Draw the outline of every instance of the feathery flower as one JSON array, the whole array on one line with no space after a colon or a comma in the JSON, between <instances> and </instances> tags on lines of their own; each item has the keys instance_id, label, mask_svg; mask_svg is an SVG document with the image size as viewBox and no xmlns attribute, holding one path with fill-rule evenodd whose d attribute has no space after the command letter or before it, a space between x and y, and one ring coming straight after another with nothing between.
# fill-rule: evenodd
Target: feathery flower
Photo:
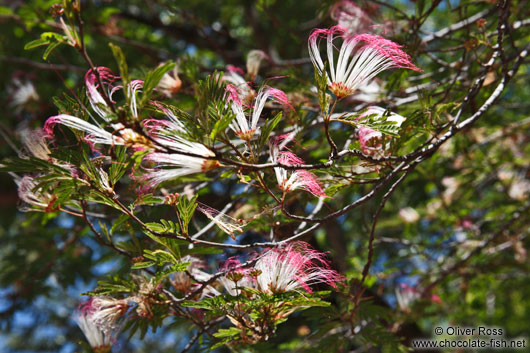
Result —
<instances>
[{"instance_id":1,"label":"feathery flower","mask_svg":"<svg viewBox=\"0 0 530 353\"><path fill-rule=\"evenodd\" d=\"M172 149L182 150L182 144L188 144L188 141L179 135L187 133L187 131L184 125L175 115L171 110L157 103L152 102L152 104L165 114L168 120L150 119L145 119L142 123L146 129L149 136L159 144Z\"/></svg>"},{"instance_id":2,"label":"feathery flower","mask_svg":"<svg viewBox=\"0 0 530 353\"><path fill-rule=\"evenodd\" d=\"M50 156L51 152L48 146L48 142L47 140L49 136L46 131L42 129L33 130L26 128L24 128L19 131L21 141L25 148L25 152L29 153L31 155L36 158L48 161L52 158Z\"/></svg>"},{"instance_id":3,"label":"feathery flower","mask_svg":"<svg viewBox=\"0 0 530 353\"><path fill-rule=\"evenodd\" d=\"M331 9L330 14L331 18L336 21L339 26L346 28L349 34L354 34L366 31L372 24L372 21L366 13L358 6L352 1L347 0L343 0L335 3Z\"/></svg>"},{"instance_id":4,"label":"feathery flower","mask_svg":"<svg viewBox=\"0 0 530 353\"><path fill-rule=\"evenodd\" d=\"M257 289L263 292L270 293L278 293L304 290L312 294L310 286L319 283L325 283L335 288L337 282L341 282L342 278L340 274L330 268L326 255L313 249L306 242L293 242L282 248L277 248L269 249L259 256L254 268L260 274L256 277Z\"/></svg>"},{"instance_id":5,"label":"feathery flower","mask_svg":"<svg viewBox=\"0 0 530 353\"><path fill-rule=\"evenodd\" d=\"M87 340L95 353L110 353L117 336L122 327L123 322L122 317L128 310L129 306L125 300L119 300L108 297L94 297L80 306L76 314L75 319L78 325L83 332Z\"/></svg>"},{"instance_id":6,"label":"feathery flower","mask_svg":"<svg viewBox=\"0 0 530 353\"><path fill-rule=\"evenodd\" d=\"M50 117L45 123L44 129L49 136L53 136L53 130L56 124L60 124L68 127L72 129L86 132L85 140L93 143L113 145L124 145L125 143L124 139L118 136L116 136L102 128L96 125L90 123L82 119L66 114L62 114L56 116Z\"/></svg>"},{"instance_id":7,"label":"feathery flower","mask_svg":"<svg viewBox=\"0 0 530 353\"><path fill-rule=\"evenodd\" d=\"M211 275L202 270L205 266L204 262L197 258L189 255L180 258L182 263L188 263L187 272L183 271L175 272L170 280L171 283L174 288L182 292L187 293L191 291L194 285L200 285L194 281L204 282L210 280ZM211 286L207 286L200 294L201 298L218 295L221 294Z\"/></svg>"},{"instance_id":8,"label":"feathery flower","mask_svg":"<svg viewBox=\"0 0 530 353\"><path fill-rule=\"evenodd\" d=\"M18 77L14 77L10 85L8 85L7 90L10 99L9 106L14 108L15 112L19 113L29 101L38 101L40 98L36 91L35 87L31 81L23 79Z\"/></svg>"},{"instance_id":9,"label":"feathery flower","mask_svg":"<svg viewBox=\"0 0 530 353\"><path fill-rule=\"evenodd\" d=\"M247 58L246 66L249 77L253 80L254 80L258 73L261 63L264 59L268 59L268 55L264 52L260 50L253 50L248 53Z\"/></svg>"},{"instance_id":10,"label":"feathery flower","mask_svg":"<svg viewBox=\"0 0 530 353\"><path fill-rule=\"evenodd\" d=\"M323 191L321 186L316 176L312 173L306 170L298 170L291 172L281 167L274 167L274 170L278 185L284 193L298 189L303 189L318 197L328 197ZM273 163L279 163L287 165L291 165L306 164L303 160L291 152L280 150L279 139L271 139L269 144L271 161Z\"/></svg>"},{"instance_id":11,"label":"feathery flower","mask_svg":"<svg viewBox=\"0 0 530 353\"><path fill-rule=\"evenodd\" d=\"M401 46L378 35L368 34L348 35L346 29L341 26L335 26L328 29L315 29L310 36L308 43L310 57L317 71L322 74L325 67L319 51L319 40L322 36L327 38L327 60L329 65L328 80L328 85L330 89L339 99L351 95L361 86L366 84L378 74L383 71L392 68L402 68L422 71L413 65L409 56L403 51ZM335 47L333 43L337 36L343 39L336 63L334 56Z\"/></svg>"},{"instance_id":12,"label":"feathery flower","mask_svg":"<svg viewBox=\"0 0 530 353\"><path fill-rule=\"evenodd\" d=\"M165 112L169 120L164 120L148 119L144 123L150 137L160 144L175 152L180 152L183 154L173 153L161 153L157 152L148 154L144 157L144 161L154 163L157 169L151 169L146 178L152 185L156 185L164 181L176 178L177 177L201 172L205 172L216 168L220 165L218 161L209 158L216 156L210 149L199 143L190 141L179 135L186 132L185 127L171 111L163 106L157 105L158 108Z\"/></svg>"},{"instance_id":13,"label":"feathery flower","mask_svg":"<svg viewBox=\"0 0 530 353\"><path fill-rule=\"evenodd\" d=\"M251 116L248 120L244 111L243 102L235 94L236 92L230 84L227 89L228 100L232 101L231 107L235 117L229 126L235 133L239 137L244 140L249 141L258 130L258 122L266 102L269 98L284 106L290 106L287 96L283 91L267 86L263 86L259 91L254 103Z\"/></svg>"},{"instance_id":14,"label":"feathery flower","mask_svg":"<svg viewBox=\"0 0 530 353\"><path fill-rule=\"evenodd\" d=\"M97 122L94 124L73 116L65 114L62 114L48 119L45 124L45 130L51 137L53 134L53 129L56 124L61 124L73 129L86 132L88 134L84 139L90 142L102 144L115 145L124 145L131 146L136 149L142 149L151 145L150 141L134 131L120 123L113 123L109 125L115 132L111 133L100 127ZM103 67L98 67L94 70L90 69L85 76L86 92L92 109L106 122L110 122L112 111L100 91L100 89L106 90L106 94L112 101L112 96L115 91L124 88L121 86L113 86L114 81L119 78L113 75L109 68ZM128 85L127 90L130 100L130 108L132 117L136 119L138 116L136 95L141 89L143 85L143 81L139 80L133 80Z\"/></svg>"},{"instance_id":15,"label":"feathery flower","mask_svg":"<svg viewBox=\"0 0 530 353\"><path fill-rule=\"evenodd\" d=\"M157 185L165 181L186 175L204 172L214 169L220 166L219 162L215 160L180 154L154 153L149 153L144 157L144 161L155 164L156 169L150 169L144 178L153 186ZM189 142L185 146L189 148L185 152L203 155L205 157L213 157L214 153L204 146L198 143Z\"/></svg>"},{"instance_id":16,"label":"feathery flower","mask_svg":"<svg viewBox=\"0 0 530 353\"><path fill-rule=\"evenodd\" d=\"M138 118L137 103L137 98L136 100L137 92L140 92L143 87L143 83L145 83L141 80L134 80L129 83L129 84L127 88L128 90L128 95L130 100L131 110L132 117L136 119Z\"/></svg>"},{"instance_id":17,"label":"feathery flower","mask_svg":"<svg viewBox=\"0 0 530 353\"><path fill-rule=\"evenodd\" d=\"M19 177L15 177L14 180L18 187L18 195L21 200L28 205L33 207L21 207L21 211L30 211L28 210L50 212L55 211L54 204L57 199L57 197L41 190L37 188L38 184L36 180L32 176L26 175L21 178Z\"/></svg>"},{"instance_id":18,"label":"feathery flower","mask_svg":"<svg viewBox=\"0 0 530 353\"><path fill-rule=\"evenodd\" d=\"M400 286L395 288L395 294L398 306L403 312L409 313L412 305L415 301L419 300L422 296L421 292L417 289L401 282ZM440 297L432 293L429 298L432 303L441 304L441 300Z\"/></svg>"},{"instance_id":19,"label":"feathery flower","mask_svg":"<svg viewBox=\"0 0 530 353\"><path fill-rule=\"evenodd\" d=\"M207 217L213 222L221 229L225 232L230 235L231 238L235 240L234 233L244 233L243 228L246 224L245 220L239 219L235 219L208 206L201 203L197 202L197 209Z\"/></svg>"},{"instance_id":20,"label":"feathery flower","mask_svg":"<svg viewBox=\"0 0 530 353\"><path fill-rule=\"evenodd\" d=\"M97 67L95 70L89 69L85 75L86 93L92 108L100 117L106 121L109 121L109 116L112 112L110 108L102 95L99 91L99 89L104 89L108 97L112 100L112 95L116 90L121 88L121 86L117 86L115 87L112 85L118 77L113 75L111 69L104 67ZM105 87L100 87L99 83L100 82Z\"/></svg>"},{"instance_id":21,"label":"feathery flower","mask_svg":"<svg viewBox=\"0 0 530 353\"><path fill-rule=\"evenodd\" d=\"M233 88L236 95L240 100L244 102L246 106L250 104L255 97L256 93L247 82L244 77L244 71L232 65L227 66L227 71L223 74L222 80L228 82Z\"/></svg>"}]
</instances>

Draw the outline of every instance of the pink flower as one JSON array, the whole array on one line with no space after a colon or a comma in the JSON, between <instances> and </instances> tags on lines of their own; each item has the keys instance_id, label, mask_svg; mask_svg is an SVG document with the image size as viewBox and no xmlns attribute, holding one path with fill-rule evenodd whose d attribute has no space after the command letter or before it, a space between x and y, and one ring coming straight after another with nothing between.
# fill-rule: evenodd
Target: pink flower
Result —
<instances>
[{"instance_id":1,"label":"pink flower","mask_svg":"<svg viewBox=\"0 0 530 353\"><path fill-rule=\"evenodd\" d=\"M124 322L122 320L129 307L126 300L120 300L109 297L94 297L81 305L76 313L75 318L78 325L83 332L88 342L95 352L104 353L111 352L112 346L115 343L117 335L121 329Z\"/></svg>"},{"instance_id":2,"label":"pink flower","mask_svg":"<svg viewBox=\"0 0 530 353\"><path fill-rule=\"evenodd\" d=\"M382 138L382 134L370 128L364 126L360 126L358 132L358 137L363 153L370 155L373 154L373 151L378 150L382 148L381 140Z\"/></svg>"},{"instance_id":3,"label":"pink flower","mask_svg":"<svg viewBox=\"0 0 530 353\"><path fill-rule=\"evenodd\" d=\"M335 288L337 282L342 281L342 276L330 268L326 255L313 249L306 242L293 242L282 248L275 248L266 250L259 256L254 268L260 274L256 276L257 289L263 292L270 293L278 293L304 290L312 294L310 286L315 284L324 283L329 285Z\"/></svg>"},{"instance_id":4,"label":"pink flower","mask_svg":"<svg viewBox=\"0 0 530 353\"><path fill-rule=\"evenodd\" d=\"M229 295L233 296L237 296L241 294L241 288L256 288L256 282L254 278L250 275L251 269L247 268L242 268L239 260L233 257L225 261L220 270L228 273L220 278L221 283Z\"/></svg>"},{"instance_id":5,"label":"pink flower","mask_svg":"<svg viewBox=\"0 0 530 353\"><path fill-rule=\"evenodd\" d=\"M441 298L437 295L433 294L431 296L431 301L434 303L441 304L442 302Z\"/></svg>"},{"instance_id":6,"label":"pink flower","mask_svg":"<svg viewBox=\"0 0 530 353\"><path fill-rule=\"evenodd\" d=\"M253 105L251 117L247 118L244 108L243 103L239 98L236 91L233 86L228 85L227 90L227 99L232 101L231 107L235 117L229 126L235 133L241 139L249 141L258 130L258 122L266 102L269 98L285 106L290 106L287 96L283 91L267 86L263 86L259 91Z\"/></svg>"},{"instance_id":7,"label":"pink flower","mask_svg":"<svg viewBox=\"0 0 530 353\"><path fill-rule=\"evenodd\" d=\"M130 128L126 128L122 123L112 123L108 125L113 129L113 133L106 130L94 119L94 123L66 114L62 114L57 116L51 117L45 122L45 130L49 136L53 136L53 129L56 124L64 125L72 129L87 132L85 140L91 143L114 145L123 145L132 146L138 150L150 145L150 142ZM85 76L85 81L88 98L92 108L106 123L111 122L112 118L112 109L108 106L106 101L100 91L100 89L105 89L110 100L115 91L124 88L121 86L112 86L113 82L118 78L111 73L110 69L103 67L98 67L99 81L96 74L93 70L89 70ZM139 80L133 80L128 85L127 90L130 100L130 107L131 115L134 119L138 118L136 93L140 91L143 85L143 81ZM100 81L104 88L100 87Z\"/></svg>"},{"instance_id":8,"label":"pink flower","mask_svg":"<svg viewBox=\"0 0 530 353\"><path fill-rule=\"evenodd\" d=\"M111 70L105 67L97 67L96 70L99 77L98 81L96 73L91 69L85 74L85 81L88 98L92 108L98 115L106 121L109 121L112 111L100 91L100 90L104 89L107 96L112 102L112 97L115 92L123 88L122 85L113 86L113 84L119 77L112 74ZM143 86L143 81L139 80L132 80L127 87L127 91L130 101L130 107L131 113L134 118L138 118L137 105L137 92L141 90ZM104 86L100 87L99 82Z\"/></svg>"},{"instance_id":9,"label":"pink flower","mask_svg":"<svg viewBox=\"0 0 530 353\"><path fill-rule=\"evenodd\" d=\"M331 9L330 14L331 18L336 21L338 25L347 29L348 34L354 34L366 31L372 24L373 22L363 10L352 1L348 0L343 0L335 3Z\"/></svg>"},{"instance_id":10,"label":"pink flower","mask_svg":"<svg viewBox=\"0 0 530 353\"><path fill-rule=\"evenodd\" d=\"M391 68L402 68L422 71L411 63L410 58L403 50L401 46L378 35L370 34L348 35L347 29L341 26L335 26L328 29L315 29L310 36L308 44L310 57L317 71L322 74L325 66L319 51L319 39L327 36L327 59L329 67L328 78L328 85L331 91L339 98L345 97L354 93L360 86L365 85L379 73ZM334 56L335 47L333 43L337 36L343 39L336 63Z\"/></svg>"},{"instance_id":11,"label":"pink flower","mask_svg":"<svg viewBox=\"0 0 530 353\"><path fill-rule=\"evenodd\" d=\"M235 96L240 100L246 103L251 102L254 97L256 93L246 81L244 77L244 73L241 69L231 65L229 65L225 73L222 78L223 81L229 82L229 84L233 89L231 93L235 93Z\"/></svg>"},{"instance_id":12,"label":"pink flower","mask_svg":"<svg viewBox=\"0 0 530 353\"><path fill-rule=\"evenodd\" d=\"M94 143L112 145L124 145L125 143L124 139L109 132L99 126L79 118L65 114L54 116L47 119L44 129L49 136L53 136L54 135L53 131L55 126L59 124L66 126L72 129L82 131L86 133L85 140Z\"/></svg>"},{"instance_id":13,"label":"pink flower","mask_svg":"<svg viewBox=\"0 0 530 353\"><path fill-rule=\"evenodd\" d=\"M297 170L293 172L287 170L282 167L274 167L274 170L278 185L283 192L289 192L298 189L303 189L318 197L328 197L323 191L321 186L316 176L312 173L306 170ZM303 160L291 152L285 151L280 151L281 143L281 139L271 139L269 144L271 161L274 163L279 163L287 165L293 165L306 164Z\"/></svg>"},{"instance_id":14,"label":"pink flower","mask_svg":"<svg viewBox=\"0 0 530 353\"><path fill-rule=\"evenodd\" d=\"M85 75L86 93L92 108L98 115L106 121L108 121L111 110L100 91L100 89L104 89L107 95L111 100L112 94L122 86L114 87L113 85L114 81L120 77L114 76L109 68L103 67L97 67L95 70L89 69ZM100 80L97 79L96 70ZM99 81L104 86L100 87Z\"/></svg>"}]
</instances>

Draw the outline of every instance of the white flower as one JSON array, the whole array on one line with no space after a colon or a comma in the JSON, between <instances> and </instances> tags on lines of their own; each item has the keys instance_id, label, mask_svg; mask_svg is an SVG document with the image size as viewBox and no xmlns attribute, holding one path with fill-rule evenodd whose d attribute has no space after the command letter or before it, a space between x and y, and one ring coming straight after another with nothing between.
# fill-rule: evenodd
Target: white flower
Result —
<instances>
[{"instance_id":1,"label":"white flower","mask_svg":"<svg viewBox=\"0 0 530 353\"><path fill-rule=\"evenodd\" d=\"M403 222L408 223L415 223L420 219L420 215L419 214L414 208L410 207L405 207L407 208L400 209L399 212L399 216Z\"/></svg>"},{"instance_id":2,"label":"white flower","mask_svg":"<svg viewBox=\"0 0 530 353\"><path fill-rule=\"evenodd\" d=\"M368 34L348 35L346 29L340 26L335 26L328 29L314 29L309 38L309 51L310 57L317 71L322 74L325 67L319 51L319 39L324 36L327 38L327 58L329 69L327 74L329 89L339 98L345 97L352 94L361 86L369 83L371 79L381 72L391 68L404 68L421 71L411 63L410 58L405 52L401 50L401 46L378 35ZM334 56L335 46L333 42L338 35L343 41L336 62Z\"/></svg>"},{"instance_id":3,"label":"white flower","mask_svg":"<svg viewBox=\"0 0 530 353\"><path fill-rule=\"evenodd\" d=\"M13 107L16 112L20 112L25 105L30 101L39 101L39 96L36 91L35 87L31 81L23 80L18 78L14 78L11 85L6 89L10 95L10 100L9 105Z\"/></svg>"},{"instance_id":4,"label":"white flower","mask_svg":"<svg viewBox=\"0 0 530 353\"><path fill-rule=\"evenodd\" d=\"M398 305L401 310L406 312L410 311L410 308L413 302L417 301L421 296L419 292L415 289L405 284L400 284L400 286L395 289L396 300Z\"/></svg>"},{"instance_id":5,"label":"white flower","mask_svg":"<svg viewBox=\"0 0 530 353\"><path fill-rule=\"evenodd\" d=\"M131 113L133 118L136 119L138 118L137 103L137 92L141 91L143 87L143 81L141 80L134 80L129 83L128 88L128 94L130 101L130 105Z\"/></svg>"}]
</instances>

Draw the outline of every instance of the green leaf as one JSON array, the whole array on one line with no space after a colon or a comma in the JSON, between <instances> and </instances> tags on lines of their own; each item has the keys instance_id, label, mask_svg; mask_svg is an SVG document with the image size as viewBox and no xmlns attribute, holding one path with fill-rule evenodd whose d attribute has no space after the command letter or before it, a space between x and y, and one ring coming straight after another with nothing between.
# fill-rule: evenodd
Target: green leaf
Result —
<instances>
[{"instance_id":1,"label":"green leaf","mask_svg":"<svg viewBox=\"0 0 530 353\"><path fill-rule=\"evenodd\" d=\"M132 267L131 265L131 269L140 269L147 268L153 266L157 264L155 261L149 261L147 262L142 262L134 263Z\"/></svg>"},{"instance_id":2,"label":"green leaf","mask_svg":"<svg viewBox=\"0 0 530 353\"><path fill-rule=\"evenodd\" d=\"M29 50L40 46L44 46L49 44L50 42L49 40L40 38L32 41L28 43L24 46L24 50Z\"/></svg>"},{"instance_id":3,"label":"green leaf","mask_svg":"<svg viewBox=\"0 0 530 353\"><path fill-rule=\"evenodd\" d=\"M177 208L179 213L179 216L182 222L182 233L187 236L188 232L188 226L193 216L195 210L197 206L196 200L199 195L195 195L191 200L188 200L186 195L180 196L177 204Z\"/></svg>"},{"instance_id":4,"label":"green leaf","mask_svg":"<svg viewBox=\"0 0 530 353\"><path fill-rule=\"evenodd\" d=\"M340 117L334 118L334 121L338 121L349 124L355 127L367 127L384 134L395 137L399 137L398 133L401 127L399 126L397 122L387 120L387 118L391 116L392 113L390 111L386 111L381 115L376 113L372 114L366 114L367 108L355 114L344 114Z\"/></svg>"},{"instance_id":5,"label":"green leaf","mask_svg":"<svg viewBox=\"0 0 530 353\"><path fill-rule=\"evenodd\" d=\"M198 117L198 122L203 131L210 137L212 121L209 108L212 103L217 101L224 102L224 100L226 85L222 78L222 72L215 71L214 73L210 75L204 80L199 81L198 86L198 108L200 113Z\"/></svg>"},{"instance_id":6,"label":"green leaf","mask_svg":"<svg viewBox=\"0 0 530 353\"><path fill-rule=\"evenodd\" d=\"M8 7L4 6L0 6L0 15L5 16L9 16L14 15L14 13L12 9Z\"/></svg>"},{"instance_id":7,"label":"green leaf","mask_svg":"<svg viewBox=\"0 0 530 353\"><path fill-rule=\"evenodd\" d=\"M130 80L128 71L128 67L125 56L123 52L119 46L112 44L114 43L109 43L109 46L118 65L120 73L124 88L123 91L126 97L127 102L129 103L131 97L128 97L128 88Z\"/></svg>"},{"instance_id":8,"label":"green leaf","mask_svg":"<svg viewBox=\"0 0 530 353\"><path fill-rule=\"evenodd\" d=\"M261 132L258 139L257 146L256 150L259 151L263 150L268 140L270 135L274 129L278 124L280 121L282 117L282 112L280 112L272 119L267 120L261 130Z\"/></svg>"},{"instance_id":9,"label":"green leaf","mask_svg":"<svg viewBox=\"0 0 530 353\"><path fill-rule=\"evenodd\" d=\"M222 102L218 102L216 103L212 103L209 107L209 112L211 117L216 121L212 130L210 136L211 141L214 141L219 132L224 132L235 117L235 115L231 109L225 109L226 103Z\"/></svg>"},{"instance_id":10,"label":"green leaf","mask_svg":"<svg viewBox=\"0 0 530 353\"><path fill-rule=\"evenodd\" d=\"M53 50L62 44L61 42L53 42L48 46L42 56L43 60L47 60L48 56L50 55Z\"/></svg>"},{"instance_id":11,"label":"green leaf","mask_svg":"<svg viewBox=\"0 0 530 353\"><path fill-rule=\"evenodd\" d=\"M25 45L23 49L28 50L41 46L49 45L51 46L53 42L56 45L51 49L47 48L47 51L51 52L57 45L64 42L65 40L64 36L54 32L44 32L43 34L42 32L40 39L37 39L30 42ZM44 59L46 59L49 54L48 52L48 55L45 55Z\"/></svg>"},{"instance_id":12,"label":"green leaf","mask_svg":"<svg viewBox=\"0 0 530 353\"><path fill-rule=\"evenodd\" d=\"M236 336L240 334L240 329L239 329L235 327L231 327L228 329L219 329L215 334L214 332L213 336L218 338L231 337Z\"/></svg>"},{"instance_id":13,"label":"green leaf","mask_svg":"<svg viewBox=\"0 0 530 353\"><path fill-rule=\"evenodd\" d=\"M121 226L129 219L129 215L125 214L123 214L115 221L110 230L110 235L113 235L116 230L120 229Z\"/></svg>"},{"instance_id":14,"label":"green leaf","mask_svg":"<svg viewBox=\"0 0 530 353\"><path fill-rule=\"evenodd\" d=\"M114 153L114 157L108 173L109 179L111 186L114 186L121 178L125 173L128 168L132 162L132 160L128 158L127 151L126 147L122 146L115 146L113 151Z\"/></svg>"},{"instance_id":15,"label":"green leaf","mask_svg":"<svg viewBox=\"0 0 530 353\"><path fill-rule=\"evenodd\" d=\"M164 64L159 66L153 70L148 72L145 78L143 88L143 94L140 100L139 107L141 107L147 103L151 96L153 91L157 86L164 75L171 70L177 65L170 61Z\"/></svg>"},{"instance_id":16,"label":"green leaf","mask_svg":"<svg viewBox=\"0 0 530 353\"><path fill-rule=\"evenodd\" d=\"M327 67L328 63L326 62L323 70L321 74L316 69L314 75L314 76L318 93L318 99L321 110L323 114L328 114L330 102L331 98L329 94L327 94L328 85L327 78Z\"/></svg>"},{"instance_id":17,"label":"green leaf","mask_svg":"<svg viewBox=\"0 0 530 353\"><path fill-rule=\"evenodd\" d=\"M180 229L179 225L170 220L166 220L162 219L161 218L160 223L151 222L146 224L148 228L154 232L163 234L166 233L171 233L178 234L180 230Z\"/></svg>"}]
</instances>

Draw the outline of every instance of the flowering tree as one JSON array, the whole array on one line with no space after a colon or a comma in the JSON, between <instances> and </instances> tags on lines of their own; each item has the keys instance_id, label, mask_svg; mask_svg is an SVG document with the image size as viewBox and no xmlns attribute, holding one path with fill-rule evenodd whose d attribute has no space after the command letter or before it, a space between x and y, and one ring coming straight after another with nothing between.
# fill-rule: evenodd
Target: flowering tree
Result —
<instances>
[{"instance_id":1,"label":"flowering tree","mask_svg":"<svg viewBox=\"0 0 530 353\"><path fill-rule=\"evenodd\" d=\"M7 248L2 280L11 301L10 314L42 294L37 289L68 291L73 319L85 336L84 349L99 353L144 348L156 335L179 338L179 344L157 345L159 351L216 349L247 350L349 351L357 347L388 352L406 351L412 339L430 335L430 326L415 320L429 316L447 319L447 307L458 300L450 289L473 286L469 276L483 261L501 259L508 273L519 265L528 269L524 244L528 230L528 152L519 130L529 126L516 111L509 114L502 108L529 94L514 83L526 69L528 24L523 11L513 11L527 2L444 3L440 1L388 4L378 1L309 3L292 22L287 20L297 2L236 2L209 13L200 1L178 6L171 2L111 4L74 1L52 4L44 0L2 7L1 17L31 33L24 48L44 62L7 56L2 60L53 71L64 84L64 93L53 98L54 107L33 105L43 101L28 74L14 74L8 91L14 114L27 117L16 129L16 139L3 133L16 155L5 158L1 166L15 181L21 206L28 218L24 234L30 245L10 238L16 249L32 250L37 258L16 261L26 264L23 276L10 256L16 252ZM59 331L68 325L68 315L55 315ZM503 257L505 248L516 250L515 264ZM515 325L510 334L521 334L525 329ZM41 231L50 242L45 251ZM87 296L75 306L79 294ZM82 278L84 287L73 286Z\"/></svg>"}]
</instances>

